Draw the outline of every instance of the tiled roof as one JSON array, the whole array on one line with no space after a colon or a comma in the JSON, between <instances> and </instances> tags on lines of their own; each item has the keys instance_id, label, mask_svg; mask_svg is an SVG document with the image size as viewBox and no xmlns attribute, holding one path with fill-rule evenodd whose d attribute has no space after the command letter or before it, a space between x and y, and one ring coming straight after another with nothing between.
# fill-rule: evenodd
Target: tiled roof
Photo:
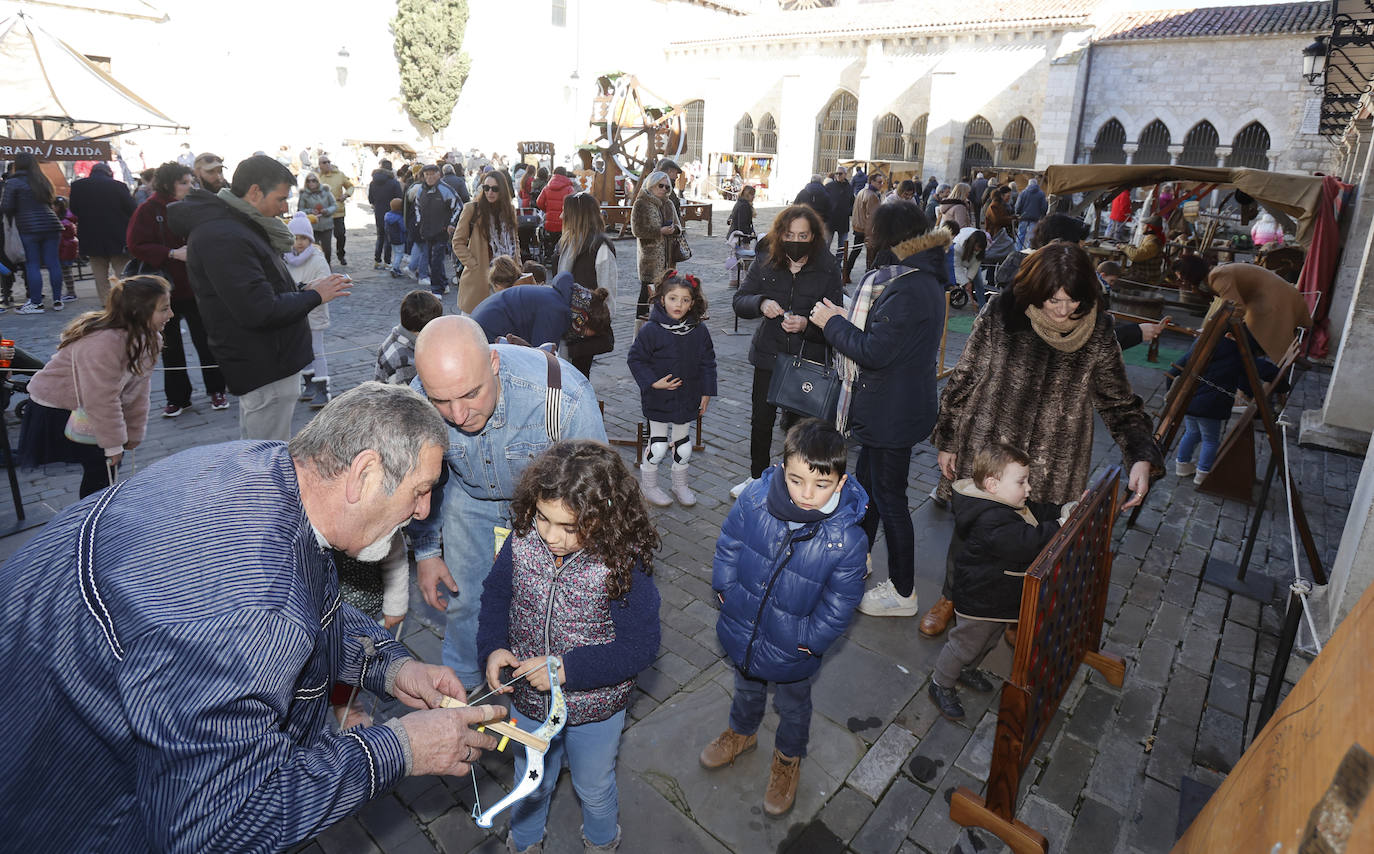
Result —
<instances>
[{"instance_id":1,"label":"tiled roof","mask_svg":"<svg viewBox=\"0 0 1374 854\"><path fill-rule=\"evenodd\" d=\"M673 41L674 46L745 41L758 42L820 37L828 38L968 31L1086 24L1103 1L1069 2L1065 0L955 0L890 0L803 11L779 11L747 16L727 21L711 36Z\"/></svg>"},{"instance_id":2,"label":"tiled roof","mask_svg":"<svg viewBox=\"0 0 1374 854\"><path fill-rule=\"evenodd\" d=\"M1329 31L1331 27L1331 2L1297 2L1270 5L1222 6L1208 8L1142 11L1126 13L1108 21L1098 30L1095 40L1099 42L1115 42L1132 40L1256 35Z\"/></svg>"}]
</instances>

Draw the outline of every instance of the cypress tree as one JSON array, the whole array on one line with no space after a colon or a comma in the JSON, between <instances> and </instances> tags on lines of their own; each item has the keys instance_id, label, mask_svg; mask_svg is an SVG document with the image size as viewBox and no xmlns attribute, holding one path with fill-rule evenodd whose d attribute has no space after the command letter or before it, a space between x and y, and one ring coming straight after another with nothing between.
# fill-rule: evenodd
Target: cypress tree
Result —
<instances>
[{"instance_id":1,"label":"cypress tree","mask_svg":"<svg viewBox=\"0 0 1374 854\"><path fill-rule=\"evenodd\" d=\"M453 111L470 70L471 60L461 49L469 13L467 0L399 0L396 15L392 23L404 105L414 119L430 127L433 134L449 126Z\"/></svg>"}]
</instances>

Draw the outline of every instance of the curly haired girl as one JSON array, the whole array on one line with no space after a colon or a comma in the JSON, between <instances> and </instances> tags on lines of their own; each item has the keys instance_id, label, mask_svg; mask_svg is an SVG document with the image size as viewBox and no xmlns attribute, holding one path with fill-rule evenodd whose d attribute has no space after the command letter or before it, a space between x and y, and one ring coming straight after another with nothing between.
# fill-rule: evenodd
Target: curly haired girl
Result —
<instances>
[{"instance_id":1,"label":"curly haired girl","mask_svg":"<svg viewBox=\"0 0 1374 854\"><path fill-rule=\"evenodd\" d=\"M645 461L641 465L641 482L646 500L658 506L669 506L673 499L658 486L658 465L672 452L672 492L683 506L693 506L697 499L688 486L687 472L692 446L689 437L690 422L705 414L710 398L717 394L715 356L710 333L703 321L707 306L700 282L695 276L668 269L659 280L652 298L649 320L641 327L627 355L629 367L640 388L643 413L649 424L649 446Z\"/></svg>"},{"instance_id":2,"label":"curly haired girl","mask_svg":"<svg viewBox=\"0 0 1374 854\"><path fill-rule=\"evenodd\" d=\"M566 694L567 723L548 745L546 768L559 769L566 753L575 790L581 802L584 841L588 850L614 851L620 842L615 766L620 737L637 674L655 660L659 646L659 594L650 576L652 555L661 544L635 480L616 452L592 440L565 440L547 449L524 470L512 503L513 528L484 584L476 641L489 686L500 686L503 666L526 678L498 691L513 694L513 704L523 715L520 725L538 726L546 714L545 696L551 689L545 661L551 655L561 659L557 677ZM550 800L559 774L547 774L536 792L512 807L509 841L513 851L526 852L542 844ZM524 774L523 758L516 758L516 778Z\"/></svg>"}]
</instances>

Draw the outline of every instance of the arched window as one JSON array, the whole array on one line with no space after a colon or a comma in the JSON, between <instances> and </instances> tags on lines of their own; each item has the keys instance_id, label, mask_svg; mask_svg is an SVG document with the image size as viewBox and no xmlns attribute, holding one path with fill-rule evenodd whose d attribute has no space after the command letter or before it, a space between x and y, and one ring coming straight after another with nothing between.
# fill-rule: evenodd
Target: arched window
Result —
<instances>
[{"instance_id":1,"label":"arched window","mask_svg":"<svg viewBox=\"0 0 1374 854\"><path fill-rule=\"evenodd\" d=\"M922 114L913 125L910 133L909 160L916 161L921 161L925 147L925 142L928 130L929 114Z\"/></svg>"},{"instance_id":2,"label":"arched window","mask_svg":"<svg viewBox=\"0 0 1374 854\"><path fill-rule=\"evenodd\" d=\"M813 171L823 174L833 171L840 160L853 159L857 120L857 97L846 91L839 91L831 99L820 115L817 130L817 140Z\"/></svg>"},{"instance_id":3,"label":"arched window","mask_svg":"<svg viewBox=\"0 0 1374 854\"><path fill-rule=\"evenodd\" d=\"M1209 121L1203 120L1193 127L1185 137L1182 151L1178 161L1179 165L1205 167L1215 167L1217 162L1216 148L1219 142L1218 132Z\"/></svg>"},{"instance_id":4,"label":"arched window","mask_svg":"<svg viewBox=\"0 0 1374 854\"><path fill-rule=\"evenodd\" d=\"M1034 167L1036 154L1035 131L1032 124L1025 117L1018 117L1011 122L1004 131L1002 141L1000 162L1003 166L1028 169Z\"/></svg>"},{"instance_id":5,"label":"arched window","mask_svg":"<svg viewBox=\"0 0 1374 854\"><path fill-rule=\"evenodd\" d=\"M873 158L878 159L900 160L905 158L905 140L903 136L904 127L899 117L889 112L877 120L875 128L872 153Z\"/></svg>"},{"instance_id":6,"label":"arched window","mask_svg":"<svg viewBox=\"0 0 1374 854\"><path fill-rule=\"evenodd\" d=\"M1168 148L1171 143L1171 135L1166 125L1157 118L1144 128L1138 139L1138 149L1133 161L1134 164L1170 164L1170 157Z\"/></svg>"},{"instance_id":7,"label":"arched window","mask_svg":"<svg viewBox=\"0 0 1374 854\"><path fill-rule=\"evenodd\" d=\"M735 135L734 150L738 152L755 152L755 142L753 120L747 112L740 118L735 127Z\"/></svg>"},{"instance_id":8,"label":"arched window","mask_svg":"<svg viewBox=\"0 0 1374 854\"><path fill-rule=\"evenodd\" d=\"M963 158L960 169L960 176L972 176L977 170L992 167L994 163L993 153L996 143L992 126L983 116L975 116L966 124L963 142Z\"/></svg>"},{"instance_id":9,"label":"arched window","mask_svg":"<svg viewBox=\"0 0 1374 854\"><path fill-rule=\"evenodd\" d=\"M686 136L683 157L684 161L703 160L702 143L704 116L704 100L696 100L688 103L684 107L686 115Z\"/></svg>"},{"instance_id":10,"label":"arched window","mask_svg":"<svg viewBox=\"0 0 1374 854\"><path fill-rule=\"evenodd\" d=\"M1112 117L1099 130L1096 136L1094 149L1090 159L1091 163L1120 164L1126 164L1124 145L1126 137L1124 126L1116 119Z\"/></svg>"},{"instance_id":11,"label":"arched window","mask_svg":"<svg viewBox=\"0 0 1374 854\"><path fill-rule=\"evenodd\" d=\"M1232 150L1226 161L1226 166L1233 168L1253 168L1266 170L1270 168L1268 153L1271 143L1271 138L1266 128L1258 122L1252 122L1243 128L1233 139Z\"/></svg>"},{"instance_id":12,"label":"arched window","mask_svg":"<svg viewBox=\"0 0 1374 854\"><path fill-rule=\"evenodd\" d=\"M771 113L766 113L760 121L757 127L757 149L758 153L777 154L777 135L776 122Z\"/></svg>"}]
</instances>

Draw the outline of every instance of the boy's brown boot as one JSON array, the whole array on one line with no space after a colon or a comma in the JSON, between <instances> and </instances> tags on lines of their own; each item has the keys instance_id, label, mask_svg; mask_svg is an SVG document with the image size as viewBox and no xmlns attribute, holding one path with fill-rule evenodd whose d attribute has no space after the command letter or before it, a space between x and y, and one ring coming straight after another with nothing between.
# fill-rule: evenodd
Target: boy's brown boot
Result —
<instances>
[{"instance_id":1,"label":"boy's brown boot","mask_svg":"<svg viewBox=\"0 0 1374 854\"><path fill-rule=\"evenodd\" d=\"M788 757L775 749L770 772L770 776L764 799L764 808L766 813L773 816L779 816L788 812L793 806L798 786L801 757Z\"/></svg>"},{"instance_id":2,"label":"boy's brown boot","mask_svg":"<svg viewBox=\"0 0 1374 854\"><path fill-rule=\"evenodd\" d=\"M732 763L740 755L755 748L757 744L757 734L743 735L728 728L704 748L700 755L700 764L709 769L715 769Z\"/></svg>"}]
</instances>

